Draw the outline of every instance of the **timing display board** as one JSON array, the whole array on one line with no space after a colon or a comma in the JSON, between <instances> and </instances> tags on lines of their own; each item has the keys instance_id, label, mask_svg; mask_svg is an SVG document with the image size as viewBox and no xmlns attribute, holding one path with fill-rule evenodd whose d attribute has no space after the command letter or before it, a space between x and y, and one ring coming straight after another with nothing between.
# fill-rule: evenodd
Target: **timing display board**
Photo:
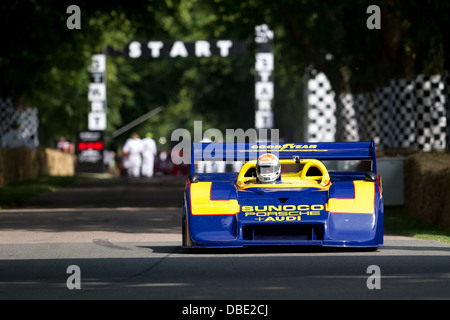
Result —
<instances>
[{"instance_id":1,"label":"timing display board","mask_svg":"<svg viewBox=\"0 0 450 320\"><path fill-rule=\"evenodd\" d=\"M103 162L104 140L104 131L79 131L77 135L76 146L77 163L76 170L78 172L101 173L104 171Z\"/></svg>"}]
</instances>

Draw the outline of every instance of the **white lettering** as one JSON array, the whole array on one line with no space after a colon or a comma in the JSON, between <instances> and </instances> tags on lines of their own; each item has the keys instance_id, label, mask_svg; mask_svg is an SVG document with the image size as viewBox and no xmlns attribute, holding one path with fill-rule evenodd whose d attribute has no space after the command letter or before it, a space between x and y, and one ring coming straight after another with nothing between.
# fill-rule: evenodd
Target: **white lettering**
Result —
<instances>
[{"instance_id":1,"label":"white lettering","mask_svg":"<svg viewBox=\"0 0 450 320\"><path fill-rule=\"evenodd\" d=\"M218 41L217 42L217 46L220 50L220 56L225 57L227 57L229 54L229 50L232 46L233 45L232 41L228 40L220 40Z\"/></svg>"},{"instance_id":2,"label":"white lettering","mask_svg":"<svg viewBox=\"0 0 450 320\"><path fill-rule=\"evenodd\" d=\"M134 58L139 58L141 55L142 54L141 49L141 43L137 41L134 41L130 43L129 48L129 57Z\"/></svg>"},{"instance_id":3,"label":"white lettering","mask_svg":"<svg viewBox=\"0 0 450 320\"><path fill-rule=\"evenodd\" d=\"M182 312L183 315L208 315L211 317L213 317L216 311L216 308L218 307L198 307L194 306L191 304L189 304L189 307L183 307Z\"/></svg>"},{"instance_id":4,"label":"white lettering","mask_svg":"<svg viewBox=\"0 0 450 320\"><path fill-rule=\"evenodd\" d=\"M163 47L163 42L161 41L149 41L147 45L148 47L151 51L151 56L154 58L156 58L160 56L160 49L164 48Z\"/></svg>"},{"instance_id":5,"label":"white lettering","mask_svg":"<svg viewBox=\"0 0 450 320\"><path fill-rule=\"evenodd\" d=\"M211 56L210 45L208 41L196 41L195 44L195 53L196 57L209 57Z\"/></svg>"},{"instance_id":6,"label":"white lettering","mask_svg":"<svg viewBox=\"0 0 450 320\"><path fill-rule=\"evenodd\" d=\"M181 41L175 41L172 48L171 47L170 54L169 52L170 57L178 57L176 56L186 57L188 56L188 52L183 42Z\"/></svg>"}]
</instances>

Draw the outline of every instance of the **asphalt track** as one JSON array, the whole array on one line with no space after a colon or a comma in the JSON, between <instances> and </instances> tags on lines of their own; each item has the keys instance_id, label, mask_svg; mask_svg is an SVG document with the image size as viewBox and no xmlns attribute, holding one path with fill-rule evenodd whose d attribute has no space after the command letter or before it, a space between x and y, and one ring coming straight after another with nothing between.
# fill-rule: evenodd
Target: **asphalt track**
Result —
<instances>
[{"instance_id":1,"label":"asphalt track","mask_svg":"<svg viewBox=\"0 0 450 320\"><path fill-rule=\"evenodd\" d=\"M288 247L190 252L180 247L181 241L180 209L185 179L173 177L158 177L144 180L116 179L83 180L69 187L44 194L17 208L0 211L0 299L70 299L97 300L101 299L190 300L262 300L340 299L450 299L450 245L390 235L385 235L385 246L374 253L351 250L335 250L305 247ZM79 267L80 289L69 289L67 283L72 274L68 268L73 265ZM369 266L378 268L379 273L371 273ZM370 290L368 283L378 285Z\"/></svg>"}]
</instances>

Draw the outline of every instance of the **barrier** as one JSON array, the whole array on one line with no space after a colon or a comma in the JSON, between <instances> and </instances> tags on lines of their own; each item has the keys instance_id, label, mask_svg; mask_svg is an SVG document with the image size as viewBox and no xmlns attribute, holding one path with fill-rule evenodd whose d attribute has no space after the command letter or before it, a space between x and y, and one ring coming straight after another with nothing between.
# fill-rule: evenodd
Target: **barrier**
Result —
<instances>
[{"instance_id":1,"label":"barrier","mask_svg":"<svg viewBox=\"0 0 450 320\"><path fill-rule=\"evenodd\" d=\"M75 172L75 158L73 155L61 152L58 150L47 148L39 148L35 151L28 148L23 147L19 148L0 148L0 186L3 186L13 182L17 182L25 180L34 179L47 175L54 176L73 176Z\"/></svg>"},{"instance_id":2,"label":"barrier","mask_svg":"<svg viewBox=\"0 0 450 320\"><path fill-rule=\"evenodd\" d=\"M450 231L450 189L447 182L450 181L450 153L429 152L410 155L405 162L405 212L410 216L422 221L439 226Z\"/></svg>"},{"instance_id":3,"label":"barrier","mask_svg":"<svg viewBox=\"0 0 450 320\"><path fill-rule=\"evenodd\" d=\"M388 158L377 158L377 168L382 178L383 195L384 201L384 205L388 206L395 205L404 205L404 185L405 181L404 176L404 164L405 158L401 157L392 157Z\"/></svg>"}]
</instances>

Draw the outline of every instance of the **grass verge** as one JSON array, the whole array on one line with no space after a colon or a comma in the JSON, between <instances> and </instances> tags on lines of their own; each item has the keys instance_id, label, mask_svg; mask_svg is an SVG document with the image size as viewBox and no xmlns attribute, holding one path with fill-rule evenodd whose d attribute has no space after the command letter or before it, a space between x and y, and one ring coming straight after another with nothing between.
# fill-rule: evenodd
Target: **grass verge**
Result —
<instances>
[{"instance_id":1,"label":"grass verge","mask_svg":"<svg viewBox=\"0 0 450 320\"><path fill-rule=\"evenodd\" d=\"M384 222L384 227L386 232L390 232L396 234L420 239L438 241L450 244L450 230L445 230L435 225L427 224L412 217L406 215L403 207L385 207Z\"/></svg>"},{"instance_id":2,"label":"grass verge","mask_svg":"<svg viewBox=\"0 0 450 320\"><path fill-rule=\"evenodd\" d=\"M58 188L69 185L82 178L78 176L45 176L38 179L36 179L19 182L9 184L0 188L0 209L3 209L21 204L25 201L44 192L52 191Z\"/></svg>"}]
</instances>

